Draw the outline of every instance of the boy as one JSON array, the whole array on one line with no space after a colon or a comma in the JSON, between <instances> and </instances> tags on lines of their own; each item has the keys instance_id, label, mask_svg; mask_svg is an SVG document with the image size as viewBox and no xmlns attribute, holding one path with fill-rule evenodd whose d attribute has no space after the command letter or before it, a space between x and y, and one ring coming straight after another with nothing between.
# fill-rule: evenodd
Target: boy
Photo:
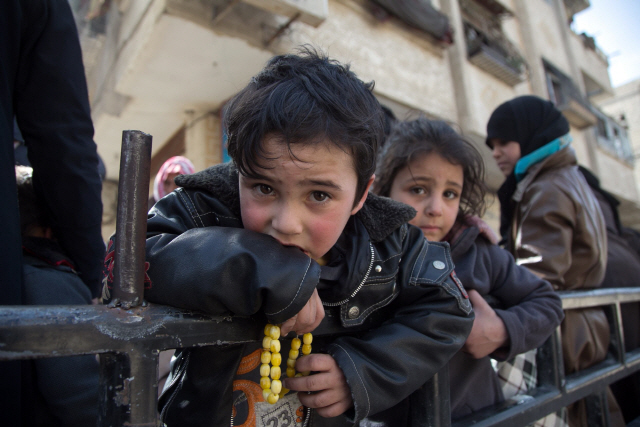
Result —
<instances>
[{"instance_id":1,"label":"boy","mask_svg":"<svg viewBox=\"0 0 640 427\"><path fill-rule=\"evenodd\" d=\"M282 323L282 334L311 332L324 317L346 328L366 324L368 331L338 338L318 337L313 343L313 355L297 358L297 372L312 371L310 376L284 379L283 386L292 390L272 406L264 401L259 382L261 344L179 349L160 403L162 420L170 426L262 425L324 425L351 425L382 411L400 421L391 408L412 393L441 368L463 344L474 319L466 294L455 282L447 246L425 241L420 230L405 224L416 213L407 206L368 194L374 175L376 151L383 138L383 113L368 84L362 82L346 67L306 49L298 55L276 56L230 103L225 114L232 164L217 165L193 175L177 177L178 189L161 200L149 211L147 246L148 275L152 282L145 295L149 301L218 314L257 315L274 324ZM289 351L289 340L283 339L282 355Z\"/></svg>"}]
</instances>

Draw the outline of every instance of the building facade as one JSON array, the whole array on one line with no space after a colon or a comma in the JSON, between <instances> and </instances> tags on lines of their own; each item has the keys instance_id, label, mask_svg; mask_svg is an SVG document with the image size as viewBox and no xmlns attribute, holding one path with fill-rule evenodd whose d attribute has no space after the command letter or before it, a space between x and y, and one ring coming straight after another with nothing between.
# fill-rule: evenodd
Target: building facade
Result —
<instances>
[{"instance_id":1,"label":"building facade","mask_svg":"<svg viewBox=\"0 0 640 427\"><path fill-rule=\"evenodd\" d=\"M152 178L162 162L172 155L184 155L192 160L197 171L225 160L221 112L226 102L258 72L272 55L291 52L306 43L347 64L365 81L375 80L375 95L402 120L421 113L452 122L477 144L486 161L488 186L495 191L504 179L485 144L486 122L495 106L518 95L533 94L554 101L569 120L579 162L599 176L603 187L622 199L621 216L628 225L640 226L640 201L633 158L628 149L615 150L615 133L602 132L602 122L612 119L594 105L614 95L609 79L607 59L587 35L574 33L570 27L571 16L590 6L588 0L165 0L107 0L86 2L70 0L76 12L84 51L98 150L106 165L104 234L115 231L115 202L122 129L138 129L153 135ZM487 214L487 221L497 229L499 208L496 201Z\"/></svg>"}]
</instances>

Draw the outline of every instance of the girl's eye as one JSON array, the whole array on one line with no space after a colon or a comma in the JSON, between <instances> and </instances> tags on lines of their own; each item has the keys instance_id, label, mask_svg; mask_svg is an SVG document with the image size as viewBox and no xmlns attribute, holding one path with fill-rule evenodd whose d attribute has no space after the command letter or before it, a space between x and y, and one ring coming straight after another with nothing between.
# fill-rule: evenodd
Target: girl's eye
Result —
<instances>
[{"instance_id":1,"label":"girl's eye","mask_svg":"<svg viewBox=\"0 0 640 427\"><path fill-rule=\"evenodd\" d=\"M273 188L268 185L264 184L258 184L257 183L256 188L260 194L267 195L271 194L273 192Z\"/></svg>"},{"instance_id":2,"label":"girl's eye","mask_svg":"<svg viewBox=\"0 0 640 427\"><path fill-rule=\"evenodd\" d=\"M329 199L330 198L328 194L323 192L318 191L314 191L312 194L312 197L314 201L319 202L323 202Z\"/></svg>"},{"instance_id":3,"label":"girl's eye","mask_svg":"<svg viewBox=\"0 0 640 427\"><path fill-rule=\"evenodd\" d=\"M426 193L425 189L422 187L413 187L409 190L412 194L421 195L422 195Z\"/></svg>"},{"instance_id":4,"label":"girl's eye","mask_svg":"<svg viewBox=\"0 0 640 427\"><path fill-rule=\"evenodd\" d=\"M452 191L445 191L444 194L445 198L450 199L455 199L459 196L458 195L456 192Z\"/></svg>"}]
</instances>

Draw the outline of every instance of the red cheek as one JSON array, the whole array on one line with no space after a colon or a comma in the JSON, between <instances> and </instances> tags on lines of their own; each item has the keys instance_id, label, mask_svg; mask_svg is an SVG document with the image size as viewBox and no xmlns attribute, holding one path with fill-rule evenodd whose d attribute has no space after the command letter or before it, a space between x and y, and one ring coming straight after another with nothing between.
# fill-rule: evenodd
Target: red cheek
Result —
<instances>
[{"instance_id":1,"label":"red cheek","mask_svg":"<svg viewBox=\"0 0 640 427\"><path fill-rule=\"evenodd\" d=\"M264 209L260 209L259 207L254 205L250 203L246 203L243 207L242 214L242 219L244 228L253 231L259 232L263 232L265 227L267 216Z\"/></svg>"}]
</instances>

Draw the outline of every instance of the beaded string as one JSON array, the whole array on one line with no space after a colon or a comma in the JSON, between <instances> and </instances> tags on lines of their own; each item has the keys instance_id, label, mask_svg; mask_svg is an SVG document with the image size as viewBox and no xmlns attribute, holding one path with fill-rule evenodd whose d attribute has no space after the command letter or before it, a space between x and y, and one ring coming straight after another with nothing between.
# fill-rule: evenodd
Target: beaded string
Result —
<instances>
[{"instance_id":1,"label":"beaded string","mask_svg":"<svg viewBox=\"0 0 640 427\"><path fill-rule=\"evenodd\" d=\"M261 375L260 385L263 391L263 396L266 401L271 404L275 404L280 398L286 394L289 390L283 387L280 380L281 374L281 369L280 367L282 359L280 352L281 347L279 339L280 337L280 327L276 325L268 324L264 328L263 350L261 356L260 376ZM302 341L297 337L292 340L291 347L287 361L287 367L286 372L288 378L299 377L305 375L309 375L309 372L300 373L296 373L295 367L295 363L301 349L303 355L307 355L311 353L311 345L313 338L312 333L305 333L303 337Z\"/></svg>"}]
</instances>

